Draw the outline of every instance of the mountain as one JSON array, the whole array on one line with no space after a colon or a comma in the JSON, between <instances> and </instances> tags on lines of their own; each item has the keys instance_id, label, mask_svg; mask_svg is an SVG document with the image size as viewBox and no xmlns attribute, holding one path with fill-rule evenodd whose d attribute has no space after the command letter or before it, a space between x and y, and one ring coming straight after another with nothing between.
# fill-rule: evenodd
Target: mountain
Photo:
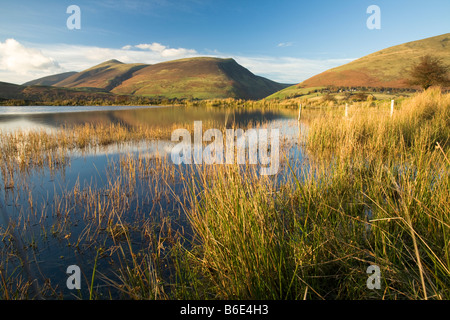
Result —
<instances>
[{"instance_id":1,"label":"mountain","mask_svg":"<svg viewBox=\"0 0 450 320\"><path fill-rule=\"evenodd\" d=\"M72 75L59 82L52 84L57 87L76 88L97 88L117 94L128 95L137 95L151 97L178 98L196 98L200 99L225 98L261 99L288 86L255 75L232 59L226 59L203 57L170 61L152 65L140 64L125 64L116 60L110 60L86 70Z\"/></svg>"},{"instance_id":2,"label":"mountain","mask_svg":"<svg viewBox=\"0 0 450 320\"><path fill-rule=\"evenodd\" d=\"M388 48L371 54L339 67L334 68L312 77L295 86L288 88L273 95L280 97L292 95L303 92L309 88L332 86L343 87L374 87L397 88L403 88L410 87L406 84L407 74L407 70L423 56L429 54L441 58L445 64L450 65L450 33L442 35L406 43Z\"/></svg>"},{"instance_id":3,"label":"mountain","mask_svg":"<svg viewBox=\"0 0 450 320\"><path fill-rule=\"evenodd\" d=\"M66 73L62 73L54 75L44 77L24 83L23 86L30 86L34 85L47 86L51 86L66 79L67 78L77 73L78 72L64 72Z\"/></svg>"},{"instance_id":4,"label":"mountain","mask_svg":"<svg viewBox=\"0 0 450 320\"><path fill-rule=\"evenodd\" d=\"M83 71L72 75L61 81L54 84L56 87L79 88L83 87L104 89L105 91L109 91L119 85L125 80L131 78L134 72L146 66L145 64L125 64L116 60L110 60Z\"/></svg>"},{"instance_id":5,"label":"mountain","mask_svg":"<svg viewBox=\"0 0 450 320\"><path fill-rule=\"evenodd\" d=\"M183 59L155 64L143 68L134 73L133 77L126 80L112 90L113 93L142 95L147 96L162 96L170 98L197 98L201 99L220 98L229 98L260 99L289 86L255 75L232 59L226 59L201 57L195 58Z\"/></svg>"}]
</instances>

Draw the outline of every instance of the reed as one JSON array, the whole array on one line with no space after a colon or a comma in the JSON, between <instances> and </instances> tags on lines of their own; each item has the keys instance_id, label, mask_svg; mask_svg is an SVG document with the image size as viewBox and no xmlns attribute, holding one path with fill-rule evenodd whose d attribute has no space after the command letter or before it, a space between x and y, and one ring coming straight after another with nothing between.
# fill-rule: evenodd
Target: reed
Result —
<instances>
[{"instance_id":1,"label":"reed","mask_svg":"<svg viewBox=\"0 0 450 320\"><path fill-rule=\"evenodd\" d=\"M365 112L361 109L354 109L350 120L343 120L334 115L312 124L308 144L314 154L330 152L333 165L324 180L332 179L332 187L324 194L337 193L332 199L319 200L343 215L353 211L348 205L361 209L351 215L366 223L371 228L365 243L355 238L345 244L360 249L383 268L385 285L383 298L436 299L446 299L449 295L449 245L448 240L450 208L448 204L449 184L449 166L448 159L449 147L450 95L444 95L437 89L432 89L404 101L393 117L388 116L386 109ZM329 203L333 200L341 203ZM333 250L338 253L344 250ZM338 194L346 190L346 194ZM362 260L361 256L354 259Z\"/></svg>"},{"instance_id":2,"label":"reed","mask_svg":"<svg viewBox=\"0 0 450 320\"><path fill-rule=\"evenodd\" d=\"M165 155L126 154L108 164L106 178L100 187L94 183L76 186L47 201L39 202L26 187L26 177L32 169L46 166L56 172L70 161L69 151L167 136L173 128L128 128L122 125L106 126L88 125L65 129L65 133L2 133L0 165L5 193L11 203L25 203L17 213L15 226L25 246L38 254L47 238L54 237L87 266L86 296L95 299L114 298L137 299L450 299L450 206L448 200L450 189L449 169L450 165L450 97L434 88L404 100L390 116L390 103L374 105L365 103L349 107L347 120L341 107L334 107L320 113L320 117L309 119L308 135L302 138L308 151L308 162L289 162L289 144L283 147L282 168L278 176L262 177L252 165L174 166ZM29 297L31 283L23 280L9 237L9 228L1 228L0 297L7 299L23 299ZM382 290L369 290L366 285L368 265L377 264L381 268ZM62 292L48 281L42 293L60 298ZM223 124L211 122L203 127L224 128ZM185 126L193 133L192 123Z\"/></svg>"},{"instance_id":3,"label":"reed","mask_svg":"<svg viewBox=\"0 0 450 320\"><path fill-rule=\"evenodd\" d=\"M189 270L203 281L204 296L213 298L264 299L304 298L313 299L447 299L449 295L449 245L448 238L450 223L448 158L449 114L449 95L443 95L436 89L425 92L405 101L392 118L386 105L375 109L353 108L348 122L334 112L325 119L318 119L311 125L307 143L316 160L303 168L291 166L294 183L288 179L279 185L233 166L197 170L193 178L186 177L190 198L186 211L193 229L195 246L190 255L192 266ZM366 268L373 263L379 265L382 271L383 290L371 291L366 286Z\"/></svg>"},{"instance_id":4,"label":"reed","mask_svg":"<svg viewBox=\"0 0 450 320\"><path fill-rule=\"evenodd\" d=\"M298 269L295 262L296 258L295 248L298 243L285 231L297 229L296 220L288 213L284 213L285 207L283 202L278 200L279 196L270 178L257 177L256 172L252 169L242 174L238 166L216 167L197 171L197 177L190 186L190 209L187 214L194 230L199 247L198 263L202 264L202 272L210 282L217 298L232 299L277 299L298 298L297 293L304 289L299 277Z\"/></svg>"}]
</instances>

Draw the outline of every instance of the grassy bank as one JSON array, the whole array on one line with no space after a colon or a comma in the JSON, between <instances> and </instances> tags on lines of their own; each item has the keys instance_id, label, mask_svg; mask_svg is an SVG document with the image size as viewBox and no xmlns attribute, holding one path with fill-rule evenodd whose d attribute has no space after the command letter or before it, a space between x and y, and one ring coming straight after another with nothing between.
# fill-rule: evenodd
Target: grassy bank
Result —
<instances>
[{"instance_id":1,"label":"grassy bank","mask_svg":"<svg viewBox=\"0 0 450 320\"><path fill-rule=\"evenodd\" d=\"M332 113L316 120L311 124L308 140L309 149L319 160L294 183L283 183L279 185L250 173L243 176L233 169L218 169L212 174L200 175L199 182L203 191L193 196L188 214L196 236L194 263L198 268L195 278L210 286L205 290L213 298L276 299L429 299L448 299L450 295L450 264L449 255L450 207L448 199L450 192L449 176L450 96L441 94L439 90L431 90L404 101L391 118L388 108L353 108L349 119L343 119L342 114ZM369 290L366 285L367 267L372 264L380 266L382 278L381 290Z\"/></svg>"}]
</instances>

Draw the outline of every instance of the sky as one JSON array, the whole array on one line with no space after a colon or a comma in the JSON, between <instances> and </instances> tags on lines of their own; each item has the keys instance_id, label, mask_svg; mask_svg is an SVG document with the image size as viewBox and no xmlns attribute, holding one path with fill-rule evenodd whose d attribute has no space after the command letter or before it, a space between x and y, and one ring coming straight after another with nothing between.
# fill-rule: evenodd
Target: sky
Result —
<instances>
[{"instance_id":1,"label":"sky","mask_svg":"<svg viewBox=\"0 0 450 320\"><path fill-rule=\"evenodd\" d=\"M110 59L116 59L126 63L153 63L189 57L204 56L232 58L255 74L284 83L298 83L316 74L388 47L450 32L450 0L339 0L320 0L312 1L290 0L121 0L13 0L0 0L0 81L20 84L43 76L70 71L81 71ZM374 12L366 12L370 5L376 5L380 10L380 29L369 29L367 23ZM66 21L73 22L73 11L66 12L71 4L80 8L80 29L69 29Z\"/></svg>"}]
</instances>

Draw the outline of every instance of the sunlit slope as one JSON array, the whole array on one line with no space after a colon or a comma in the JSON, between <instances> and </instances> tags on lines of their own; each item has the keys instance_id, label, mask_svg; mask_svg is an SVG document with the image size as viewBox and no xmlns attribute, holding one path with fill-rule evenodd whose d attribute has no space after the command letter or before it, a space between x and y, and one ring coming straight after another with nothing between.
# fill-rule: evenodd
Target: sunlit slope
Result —
<instances>
[{"instance_id":1,"label":"sunlit slope","mask_svg":"<svg viewBox=\"0 0 450 320\"><path fill-rule=\"evenodd\" d=\"M171 61L148 66L135 72L133 76L125 81L115 88L110 91L114 93L125 94L132 94L155 97L160 96L170 98L196 98L200 99L217 98L227 98L231 97L235 98L258 99L262 98L286 87L287 86L255 75L232 59L222 59L216 58L200 57Z\"/></svg>"},{"instance_id":2,"label":"sunlit slope","mask_svg":"<svg viewBox=\"0 0 450 320\"><path fill-rule=\"evenodd\" d=\"M116 60L110 60L83 71L75 74L53 85L59 87L77 88L84 87L105 89L107 92L119 85L124 81L133 76L134 72L146 66L145 64L125 64Z\"/></svg>"},{"instance_id":3,"label":"sunlit slope","mask_svg":"<svg viewBox=\"0 0 450 320\"><path fill-rule=\"evenodd\" d=\"M110 60L86 70L72 75L52 85L57 87L78 88L95 88L117 94L146 96L150 97L203 99L226 98L261 99L288 86L265 78L255 75L232 59L225 59L206 57L197 57L164 62L152 65L142 64L125 64L116 60Z\"/></svg>"},{"instance_id":4,"label":"sunlit slope","mask_svg":"<svg viewBox=\"0 0 450 320\"><path fill-rule=\"evenodd\" d=\"M66 73L62 73L54 75L44 77L24 83L23 85L26 86L38 85L43 86L52 86L78 73L76 72L64 72Z\"/></svg>"},{"instance_id":5,"label":"sunlit slope","mask_svg":"<svg viewBox=\"0 0 450 320\"><path fill-rule=\"evenodd\" d=\"M304 88L335 86L350 87L381 87L404 88L408 87L406 80L408 76L406 71L421 57L428 54L441 58L445 64L450 65L450 32L443 35L406 43L385 49L366 56L341 66L331 69L312 77L297 85L281 91L271 97L283 97L295 95L297 90Z\"/></svg>"}]
</instances>

